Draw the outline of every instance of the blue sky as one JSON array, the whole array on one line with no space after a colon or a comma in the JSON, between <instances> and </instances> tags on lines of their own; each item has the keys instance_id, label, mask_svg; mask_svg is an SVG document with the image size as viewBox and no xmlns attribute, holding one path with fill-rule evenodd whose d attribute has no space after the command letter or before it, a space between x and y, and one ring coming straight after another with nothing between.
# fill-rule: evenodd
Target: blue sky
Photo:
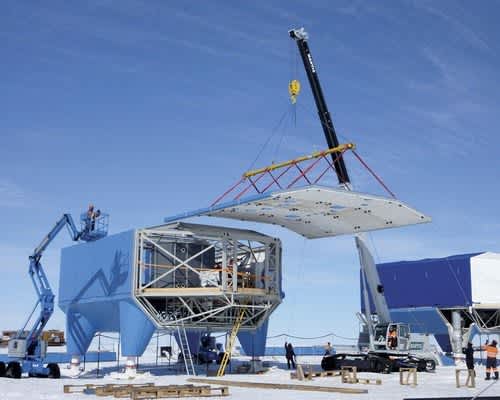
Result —
<instances>
[{"instance_id":1,"label":"blue sky","mask_svg":"<svg viewBox=\"0 0 500 400\"><path fill-rule=\"evenodd\" d=\"M500 252L497 178L500 169L498 123L500 92L499 3L454 1L429 2L287 1L150 2L105 0L84 2L3 2L0 17L0 106L3 114L0 120L0 236L1 304L0 329L19 328L35 300L27 272L27 257L63 212L79 213L90 201L111 214L111 232L157 224L167 216L206 206L250 167L265 142L271 138L254 166L260 166L325 148L325 143L294 43L286 35L289 28L304 26L310 32L310 45L340 141L353 140L359 151L401 200L432 216L432 224L372 234L378 262L420 258L486 250ZM359 307L358 264L352 237L310 241L275 227L249 226L283 238L286 299L271 319L270 334L286 332L305 337L332 332L352 338L358 330L355 314ZM300 78L303 89L297 104L297 124L289 122L273 132L273 128L289 106L287 87L290 78ZM42 260L56 290L60 248L71 243L64 234L55 241ZM379 189L353 158L346 159L356 188L378 194ZM63 329L64 317L58 309L50 326Z\"/></svg>"}]
</instances>

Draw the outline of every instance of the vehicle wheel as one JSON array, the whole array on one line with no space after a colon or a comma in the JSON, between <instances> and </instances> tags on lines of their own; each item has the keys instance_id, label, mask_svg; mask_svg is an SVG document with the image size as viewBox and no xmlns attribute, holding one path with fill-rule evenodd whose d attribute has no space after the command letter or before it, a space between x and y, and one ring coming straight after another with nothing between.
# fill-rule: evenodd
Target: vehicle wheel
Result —
<instances>
[{"instance_id":1,"label":"vehicle wheel","mask_svg":"<svg viewBox=\"0 0 500 400\"><path fill-rule=\"evenodd\" d=\"M383 362L381 368L381 373L388 374L390 374L392 371L392 363L388 362Z\"/></svg>"},{"instance_id":2,"label":"vehicle wheel","mask_svg":"<svg viewBox=\"0 0 500 400\"><path fill-rule=\"evenodd\" d=\"M436 369L436 365L435 361L431 359L427 359L426 362L426 371L434 371Z\"/></svg>"},{"instance_id":3,"label":"vehicle wheel","mask_svg":"<svg viewBox=\"0 0 500 400\"><path fill-rule=\"evenodd\" d=\"M0 377L4 377L4 375L5 377L6 367L4 362L0 362Z\"/></svg>"},{"instance_id":4,"label":"vehicle wheel","mask_svg":"<svg viewBox=\"0 0 500 400\"><path fill-rule=\"evenodd\" d=\"M60 373L60 369L57 363L50 363L46 366L49 370L48 378L55 379L59 379L61 375Z\"/></svg>"},{"instance_id":5,"label":"vehicle wheel","mask_svg":"<svg viewBox=\"0 0 500 400\"><path fill-rule=\"evenodd\" d=\"M16 379L20 379L22 374L22 370L21 366L19 362L14 362L14 361L8 363L5 374L6 377Z\"/></svg>"},{"instance_id":6,"label":"vehicle wheel","mask_svg":"<svg viewBox=\"0 0 500 400\"><path fill-rule=\"evenodd\" d=\"M373 359L371 360L370 361L370 372L373 372L380 373L381 371L380 372L381 366L377 359Z\"/></svg>"}]
</instances>

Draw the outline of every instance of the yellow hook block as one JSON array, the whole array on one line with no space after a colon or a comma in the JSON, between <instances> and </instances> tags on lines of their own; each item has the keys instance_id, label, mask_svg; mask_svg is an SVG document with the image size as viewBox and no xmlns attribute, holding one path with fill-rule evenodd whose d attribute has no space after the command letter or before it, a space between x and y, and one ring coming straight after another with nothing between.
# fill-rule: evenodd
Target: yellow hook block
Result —
<instances>
[{"instance_id":1,"label":"yellow hook block","mask_svg":"<svg viewBox=\"0 0 500 400\"><path fill-rule=\"evenodd\" d=\"M289 86L288 88L292 104L294 104L296 103L296 99L300 91L301 86L299 81L294 79L289 82Z\"/></svg>"}]
</instances>

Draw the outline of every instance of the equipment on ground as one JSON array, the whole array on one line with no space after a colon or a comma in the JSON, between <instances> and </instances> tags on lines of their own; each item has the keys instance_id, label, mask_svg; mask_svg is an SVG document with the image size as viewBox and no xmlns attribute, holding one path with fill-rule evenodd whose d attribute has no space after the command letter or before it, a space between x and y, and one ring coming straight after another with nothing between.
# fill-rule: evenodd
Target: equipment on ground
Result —
<instances>
[{"instance_id":1,"label":"equipment on ground","mask_svg":"<svg viewBox=\"0 0 500 400\"><path fill-rule=\"evenodd\" d=\"M0 362L0 372L4 371L4 377L20 379L23 372L32 377L39 377L60 378L60 370L58 364L45 362L47 347L47 343L50 338L50 334L44 334L43 330L50 318L54 310L54 294L49 283L41 262L42 255L46 249L63 228L66 226L73 241L95 241L107 235L108 215L98 211L94 213L92 205L89 210L81 215L81 228L78 230L70 214L64 214L29 257L29 274L35 288L38 298L37 302L24 325L8 342L8 352L9 362L5 368L5 363ZM34 313L39 308L39 316L32 325L28 327Z\"/></svg>"},{"instance_id":2,"label":"equipment on ground","mask_svg":"<svg viewBox=\"0 0 500 400\"><path fill-rule=\"evenodd\" d=\"M189 363L189 358L190 356L193 363L193 369L186 369L191 373L194 369L194 364L210 364L213 362L220 364L224 355L223 347L222 343L217 343L215 337L208 333L204 334L200 337L199 346L197 350L190 350L187 338L183 339L183 333L178 333L180 345L180 351L178 355L178 362L185 363L183 364Z\"/></svg>"},{"instance_id":3,"label":"equipment on ground","mask_svg":"<svg viewBox=\"0 0 500 400\"><path fill-rule=\"evenodd\" d=\"M222 343L216 343L216 337L209 335L211 334L206 334L201 337L200 342L200 346L198 352L196 356L198 363L203 364L209 364L213 362L220 364L223 358L224 354L223 347Z\"/></svg>"},{"instance_id":4,"label":"equipment on ground","mask_svg":"<svg viewBox=\"0 0 500 400\"><path fill-rule=\"evenodd\" d=\"M356 244L360 260L362 280L364 284L364 296L367 312L362 319L369 337L369 353L359 357L363 359L360 363L366 367L375 366L370 370L380 372L379 358L394 359L398 359L402 357L420 362L419 358L408 354L410 343L410 329L409 324L392 322L384 294L384 289L379 277L377 269L370 252L366 245L363 232L355 235ZM308 35L304 28L290 30L289 35L297 44L312 91L325 137L329 147L337 147L339 143L327 105L323 95L318 75L308 44ZM339 184L344 190L351 191L352 187L342 154L335 157L332 153L332 158ZM342 357L353 356L338 354L334 356L326 356L325 364L341 365ZM373 321L373 316L369 309L369 302L366 285L370 287L377 317L377 321ZM424 359L421 364L435 367L435 361ZM394 369L395 365L389 369Z\"/></svg>"}]
</instances>

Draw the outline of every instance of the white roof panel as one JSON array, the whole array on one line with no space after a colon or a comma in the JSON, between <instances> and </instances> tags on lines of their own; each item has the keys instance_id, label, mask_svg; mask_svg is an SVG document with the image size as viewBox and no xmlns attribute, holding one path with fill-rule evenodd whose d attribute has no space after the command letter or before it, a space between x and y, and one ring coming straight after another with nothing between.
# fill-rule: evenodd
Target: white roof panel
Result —
<instances>
[{"instance_id":1,"label":"white roof panel","mask_svg":"<svg viewBox=\"0 0 500 400\"><path fill-rule=\"evenodd\" d=\"M470 258L471 268L471 290L472 300L474 304L489 304L492 308L496 308L495 305L500 303L500 294L498 290L500 286L500 278L499 274L500 266L500 254L496 253L488 252Z\"/></svg>"},{"instance_id":2,"label":"white roof panel","mask_svg":"<svg viewBox=\"0 0 500 400\"><path fill-rule=\"evenodd\" d=\"M183 215L183 217L198 215L204 215L248 221L267 223L280 225L301 235L308 238L319 238L398 227L429 222L431 218L411 208L397 200L329 187L315 186L308 186L301 188L274 192L213 207L196 212ZM176 220L172 218L165 221Z\"/></svg>"}]
</instances>

